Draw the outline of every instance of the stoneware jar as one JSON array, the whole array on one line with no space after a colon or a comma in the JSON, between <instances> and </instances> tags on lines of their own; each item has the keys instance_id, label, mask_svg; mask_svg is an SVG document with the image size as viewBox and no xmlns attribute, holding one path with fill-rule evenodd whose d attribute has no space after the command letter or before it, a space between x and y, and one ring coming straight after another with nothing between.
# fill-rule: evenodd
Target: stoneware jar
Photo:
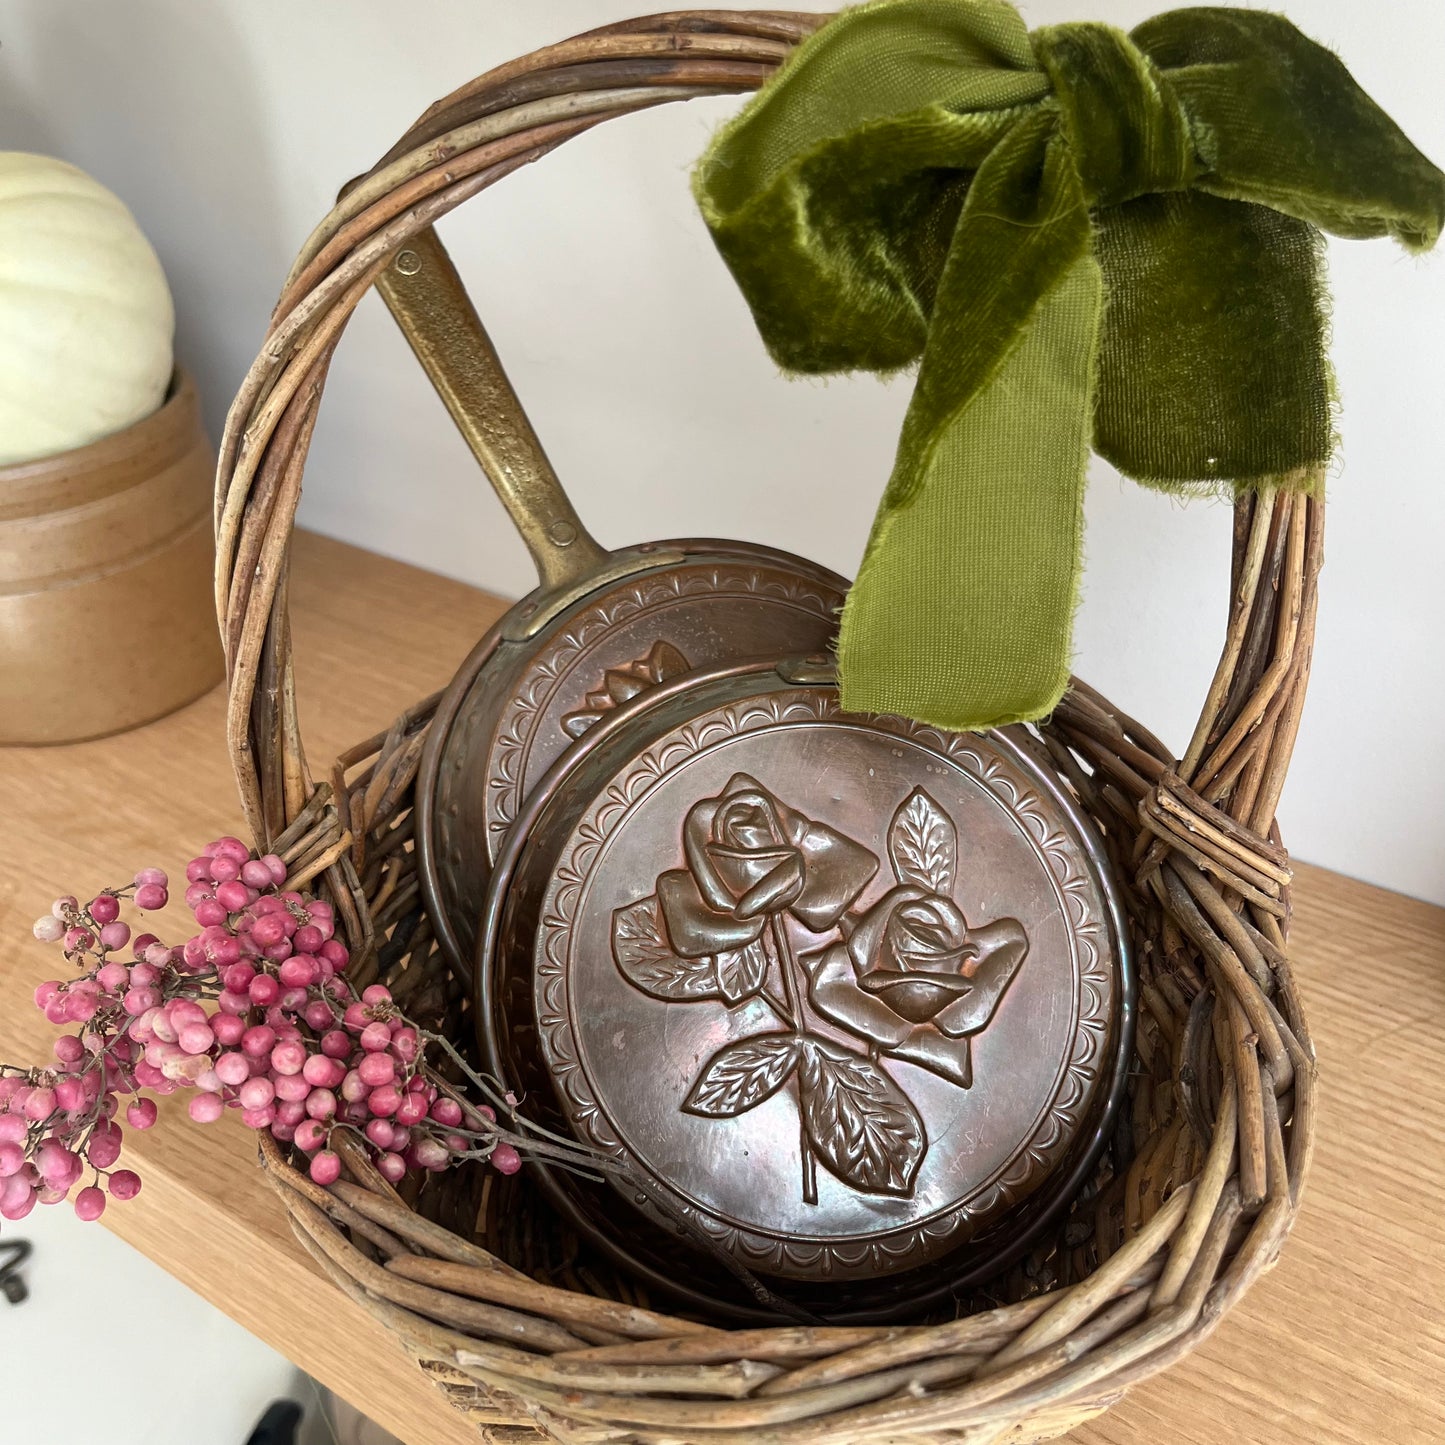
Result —
<instances>
[{"instance_id":1,"label":"stoneware jar","mask_svg":"<svg viewBox=\"0 0 1445 1445\"><path fill-rule=\"evenodd\" d=\"M121 431L74 450L0 469L0 744L67 742L118 732L162 716L202 694L222 679L223 665L212 599L213 535L211 508L214 457L203 430L194 384L178 370L165 401L154 413Z\"/></svg>"}]
</instances>

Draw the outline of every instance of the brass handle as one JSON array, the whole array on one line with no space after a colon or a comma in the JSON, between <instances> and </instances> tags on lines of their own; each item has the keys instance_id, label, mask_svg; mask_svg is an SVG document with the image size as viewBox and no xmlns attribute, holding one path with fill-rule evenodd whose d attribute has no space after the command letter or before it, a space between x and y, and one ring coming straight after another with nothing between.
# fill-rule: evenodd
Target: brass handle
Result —
<instances>
[{"instance_id":1,"label":"brass handle","mask_svg":"<svg viewBox=\"0 0 1445 1445\"><path fill-rule=\"evenodd\" d=\"M545 591L562 589L601 567L609 557L582 524L547 457L456 270L433 228L428 227L405 243L375 285L526 544Z\"/></svg>"}]
</instances>

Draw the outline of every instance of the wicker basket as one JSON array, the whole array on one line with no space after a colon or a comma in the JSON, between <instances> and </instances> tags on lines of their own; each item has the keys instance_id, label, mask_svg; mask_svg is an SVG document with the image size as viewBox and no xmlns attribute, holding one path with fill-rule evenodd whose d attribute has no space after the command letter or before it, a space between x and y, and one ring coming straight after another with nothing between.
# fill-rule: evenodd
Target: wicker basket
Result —
<instances>
[{"instance_id":1,"label":"wicker basket","mask_svg":"<svg viewBox=\"0 0 1445 1445\"><path fill-rule=\"evenodd\" d=\"M896 1327L721 1329L660 1313L579 1260L543 1209L515 1196L497 1208L501 1177L485 1169L439 1176L416 1198L402 1199L351 1149L342 1181L323 1191L267 1143L262 1160L300 1238L335 1283L390 1327L487 1441L681 1442L1030 1441L1062 1434L1195 1346L1275 1257L1297 1209L1314 1133L1315 1066L1286 950L1291 870L1272 821L1303 705L1311 651L1323 522L1318 502L1287 496L1237 504L1230 611L1223 654L1184 759L1080 682L1037 736L1102 831L1125 893L1141 974L1141 1015L1132 1088L1105 1167L1052 1238L985 1297L960 1301L958 1317ZM228 741L252 833L333 897L364 983L381 976L412 1013L457 1021L465 1002L433 943L414 869L412 798L420 748L436 699L426 700L338 760L327 783L314 780L299 736L286 601L289 537L328 362L350 314L402 241L477 192L601 121L666 101L756 88L821 16L691 11L617 24L531 54L466 85L432 108L312 234L286 284L265 345L232 410L219 468L217 602L229 665Z\"/></svg>"}]
</instances>

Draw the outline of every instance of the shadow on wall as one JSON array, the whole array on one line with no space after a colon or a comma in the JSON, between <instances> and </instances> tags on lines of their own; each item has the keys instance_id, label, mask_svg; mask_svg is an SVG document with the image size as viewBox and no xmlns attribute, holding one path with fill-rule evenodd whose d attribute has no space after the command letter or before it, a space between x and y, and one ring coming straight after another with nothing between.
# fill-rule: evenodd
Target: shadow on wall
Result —
<instances>
[{"instance_id":1,"label":"shadow on wall","mask_svg":"<svg viewBox=\"0 0 1445 1445\"><path fill-rule=\"evenodd\" d=\"M294 249L280 233L275 163L252 64L223 5L197 5L194 0L128 0L124 5L51 0L41 6L0 5L0 148L44 151L83 167L124 199L158 251L175 296L177 315L176 355L196 376L208 431L217 440L231 398L253 356ZM234 334L225 318L254 317L255 330Z\"/></svg>"}]
</instances>

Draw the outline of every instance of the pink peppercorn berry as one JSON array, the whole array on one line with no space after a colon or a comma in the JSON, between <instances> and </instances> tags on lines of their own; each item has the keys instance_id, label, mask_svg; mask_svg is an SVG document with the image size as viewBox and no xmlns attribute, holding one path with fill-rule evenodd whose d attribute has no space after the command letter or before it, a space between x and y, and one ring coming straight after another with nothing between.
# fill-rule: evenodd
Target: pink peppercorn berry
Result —
<instances>
[{"instance_id":1,"label":"pink peppercorn berry","mask_svg":"<svg viewBox=\"0 0 1445 1445\"><path fill-rule=\"evenodd\" d=\"M103 926L118 918L120 909L119 900L112 893L102 893L92 900L87 907L88 912L97 925Z\"/></svg>"},{"instance_id":2,"label":"pink peppercorn berry","mask_svg":"<svg viewBox=\"0 0 1445 1445\"><path fill-rule=\"evenodd\" d=\"M217 1093L198 1093L188 1101L188 1113L191 1119L199 1123L212 1123L221 1118L224 1111L224 1102Z\"/></svg>"},{"instance_id":3,"label":"pink peppercorn berry","mask_svg":"<svg viewBox=\"0 0 1445 1445\"><path fill-rule=\"evenodd\" d=\"M85 1055L85 1048L80 1038L74 1035L63 1035L55 1041L54 1053L57 1060L64 1064L71 1065L78 1064Z\"/></svg>"},{"instance_id":4,"label":"pink peppercorn berry","mask_svg":"<svg viewBox=\"0 0 1445 1445\"><path fill-rule=\"evenodd\" d=\"M338 1100L336 1095L330 1088L316 1088L311 1090L300 1105L305 1115L317 1120L328 1121L335 1119L338 1112Z\"/></svg>"},{"instance_id":5,"label":"pink peppercorn berry","mask_svg":"<svg viewBox=\"0 0 1445 1445\"><path fill-rule=\"evenodd\" d=\"M138 1130L148 1129L155 1124L158 1112L154 1101L142 1097L128 1105L126 1111L126 1121L129 1126Z\"/></svg>"},{"instance_id":6,"label":"pink peppercorn berry","mask_svg":"<svg viewBox=\"0 0 1445 1445\"><path fill-rule=\"evenodd\" d=\"M141 1190L142 1182L139 1176L130 1170L116 1170L109 1176L107 1188L112 1197L123 1202L135 1198Z\"/></svg>"},{"instance_id":7,"label":"pink peppercorn berry","mask_svg":"<svg viewBox=\"0 0 1445 1445\"><path fill-rule=\"evenodd\" d=\"M36 1123L43 1122L55 1112L57 1102L53 1089L46 1087L38 1087L31 1090L20 1109L25 1118Z\"/></svg>"},{"instance_id":8,"label":"pink peppercorn berry","mask_svg":"<svg viewBox=\"0 0 1445 1445\"><path fill-rule=\"evenodd\" d=\"M394 1152L384 1152L374 1161L378 1170L390 1183L398 1183L404 1178L407 1171L407 1167L404 1159L401 1155Z\"/></svg>"},{"instance_id":9,"label":"pink peppercorn berry","mask_svg":"<svg viewBox=\"0 0 1445 1445\"><path fill-rule=\"evenodd\" d=\"M305 1064L307 1055L305 1047L299 1040L287 1039L276 1044L271 1051L270 1061L272 1070L280 1075L293 1075L300 1074Z\"/></svg>"},{"instance_id":10,"label":"pink peppercorn berry","mask_svg":"<svg viewBox=\"0 0 1445 1445\"><path fill-rule=\"evenodd\" d=\"M436 1100L430 1110L431 1117L441 1124L451 1127L460 1125L463 1117L461 1105L452 1099L443 1097Z\"/></svg>"},{"instance_id":11,"label":"pink peppercorn berry","mask_svg":"<svg viewBox=\"0 0 1445 1445\"><path fill-rule=\"evenodd\" d=\"M304 1152L311 1154L322 1148L326 1141L328 1132L326 1126L317 1119L307 1118L295 1126L294 1144Z\"/></svg>"},{"instance_id":12,"label":"pink peppercorn berry","mask_svg":"<svg viewBox=\"0 0 1445 1445\"><path fill-rule=\"evenodd\" d=\"M336 1182L341 1172L341 1163L339 1155L329 1149L324 1149L313 1155L309 1167L310 1178L316 1183L324 1187Z\"/></svg>"},{"instance_id":13,"label":"pink peppercorn berry","mask_svg":"<svg viewBox=\"0 0 1445 1445\"><path fill-rule=\"evenodd\" d=\"M362 1081L370 1088L378 1088L392 1083L396 1074L395 1060L387 1053L374 1052L363 1055L355 1070Z\"/></svg>"},{"instance_id":14,"label":"pink peppercorn berry","mask_svg":"<svg viewBox=\"0 0 1445 1445\"><path fill-rule=\"evenodd\" d=\"M40 918L35 921L32 930L34 937L41 942L50 943L58 941L63 937L66 930L64 922L59 918L52 914Z\"/></svg>"},{"instance_id":15,"label":"pink peppercorn berry","mask_svg":"<svg viewBox=\"0 0 1445 1445\"><path fill-rule=\"evenodd\" d=\"M146 883L138 887L134 896L135 905L141 910L148 912L156 911L165 907L169 900L168 890L165 886L154 883Z\"/></svg>"},{"instance_id":16,"label":"pink peppercorn berry","mask_svg":"<svg viewBox=\"0 0 1445 1445\"><path fill-rule=\"evenodd\" d=\"M78 1218L86 1222L92 1222L100 1218L106 1206L106 1197L100 1189L93 1185L80 1191L74 1202L74 1209Z\"/></svg>"}]
</instances>

